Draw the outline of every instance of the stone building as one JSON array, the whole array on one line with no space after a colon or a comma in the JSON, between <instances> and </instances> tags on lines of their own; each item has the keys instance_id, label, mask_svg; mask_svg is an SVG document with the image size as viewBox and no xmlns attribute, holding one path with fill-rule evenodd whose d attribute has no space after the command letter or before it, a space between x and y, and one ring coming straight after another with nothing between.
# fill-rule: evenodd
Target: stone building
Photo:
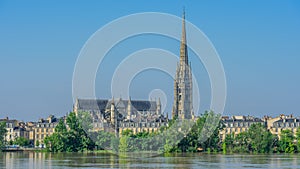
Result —
<instances>
[{"instance_id":1,"label":"stone building","mask_svg":"<svg viewBox=\"0 0 300 169\"><path fill-rule=\"evenodd\" d=\"M188 54L186 37L185 18L185 12L183 13L182 28L182 36L180 46L180 61L178 65L177 66L176 74L174 80L174 100L172 114L172 118L185 119L194 119L193 105L192 74L191 70L191 66L188 60Z\"/></svg>"},{"instance_id":2,"label":"stone building","mask_svg":"<svg viewBox=\"0 0 300 169\"><path fill-rule=\"evenodd\" d=\"M55 131L55 128L59 121L59 119L58 119L52 115L51 115L46 119L41 119L33 126L34 142L35 146L44 147L44 139L48 136L52 135ZM38 145L37 146L37 141L40 144Z\"/></svg>"},{"instance_id":3,"label":"stone building","mask_svg":"<svg viewBox=\"0 0 300 169\"><path fill-rule=\"evenodd\" d=\"M267 127L269 131L273 134L278 135L278 136L280 140L281 131L287 129L292 131L294 135L295 135L297 131L300 126L300 122L299 118L297 118L292 115L285 115L281 114L280 116L274 118L266 116L266 117L263 118L267 121Z\"/></svg>"},{"instance_id":4,"label":"stone building","mask_svg":"<svg viewBox=\"0 0 300 169\"><path fill-rule=\"evenodd\" d=\"M25 127L28 134L28 138L30 142L31 145L34 145L35 143L35 131L34 129L36 125L36 122L26 122Z\"/></svg>"},{"instance_id":5,"label":"stone building","mask_svg":"<svg viewBox=\"0 0 300 169\"><path fill-rule=\"evenodd\" d=\"M221 119L224 125L223 131L222 129L220 132L220 136L221 140L224 140L226 136L227 135L232 133L236 134L235 135L248 130L252 124L260 123L261 124L264 126L266 126L266 122L263 120L262 119L251 116L232 116L231 118L227 116L223 116L222 119Z\"/></svg>"},{"instance_id":6,"label":"stone building","mask_svg":"<svg viewBox=\"0 0 300 169\"><path fill-rule=\"evenodd\" d=\"M8 118L2 119L0 119L0 122L5 122L6 124L6 128L7 132L5 136L5 141L8 142L14 141L15 139L23 135L23 129L22 131L19 127L19 121L17 120L12 120L7 117Z\"/></svg>"},{"instance_id":7,"label":"stone building","mask_svg":"<svg viewBox=\"0 0 300 169\"><path fill-rule=\"evenodd\" d=\"M114 132L117 134L119 134L126 129L130 129L135 133L143 131L147 131L150 132L155 131L162 126L166 126L168 121L167 117L164 117L161 111L161 104L160 100L156 101L132 100L131 99L127 100L119 99L115 100L114 98L110 100L102 99L76 99L73 110L78 116L78 112L89 112L92 117L92 131L98 131L103 130L109 132Z\"/></svg>"}]
</instances>

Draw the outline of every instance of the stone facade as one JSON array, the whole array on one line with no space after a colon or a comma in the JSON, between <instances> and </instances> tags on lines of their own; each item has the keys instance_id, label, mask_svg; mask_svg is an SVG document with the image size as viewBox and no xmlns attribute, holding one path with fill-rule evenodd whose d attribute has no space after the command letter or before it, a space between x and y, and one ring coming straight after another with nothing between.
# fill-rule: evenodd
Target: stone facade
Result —
<instances>
[{"instance_id":1,"label":"stone facade","mask_svg":"<svg viewBox=\"0 0 300 169\"><path fill-rule=\"evenodd\" d=\"M257 123L261 123L268 130L273 134L278 136L279 140L280 139L281 131L284 130L291 130L295 136L297 131L300 126L300 119L295 117L292 115L285 115L281 114L280 116L273 118L269 116L266 116L262 118L258 118L250 116L232 116L230 119L227 115L222 117L222 121L225 126L223 130L220 131L220 138L225 140L225 136L228 134L234 133L235 135L241 133L239 132L247 131L251 125Z\"/></svg>"},{"instance_id":2,"label":"stone facade","mask_svg":"<svg viewBox=\"0 0 300 169\"><path fill-rule=\"evenodd\" d=\"M34 145L37 146L41 147L45 147L44 143L44 139L48 136L52 135L55 131L55 128L59 121L59 119L58 119L52 115L51 115L46 119L40 119L32 128L32 130L34 138ZM39 144L39 145L36 144L38 140Z\"/></svg>"},{"instance_id":3,"label":"stone facade","mask_svg":"<svg viewBox=\"0 0 300 169\"><path fill-rule=\"evenodd\" d=\"M273 134L278 135L278 136L280 140L281 131L287 129L292 131L294 135L295 135L297 131L300 126L300 119L295 117L292 115L285 115L281 114L280 116L274 118L270 117L264 117L265 121L266 119L268 123L267 127L269 131Z\"/></svg>"},{"instance_id":4,"label":"stone facade","mask_svg":"<svg viewBox=\"0 0 300 169\"><path fill-rule=\"evenodd\" d=\"M5 139L5 141L9 143L9 142L13 141L19 137L27 137L27 133L25 129L18 120L11 120L7 118L5 119L0 119L0 122L5 122L6 124L6 128L7 132L4 139Z\"/></svg>"},{"instance_id":5,"label":"stone facade","mask_svg":"<svg viewBox=\"0 0 300 169\"><path fill-rule=\"evenodd\" d=\"M161 112L161 105L160 100L156 101L130 100L116 99L112 98L114 99L109 100L101 99L76 99L73 110L78 116L78 112L89 112L92 117L92 121L93 131L101 131L114 132L117 134L119 134L126 129L129 129L136 133L144 131L148 131L150 132L158 130L162 126L166 126L168 121L167 117L164 116Z\"/></svg>"},{"instance_id":6,"label":"stone facade","mask_svg":"<svg viewBox=\"0 0 300 169\"><path fill-rule=\"evenodd\" d=\"M232 116L231 118L227 116L223 116L222 119L221 119L224 125L223 131L222 129L220 132L220 136L221 140L224 140L226 136L227 135L233 133L236 135L240 133L248 130L252 124L259 123L260 123L264 126L266 126L266 122L259 118L258 118L251 116Z\"/></svg>"}]
</instances>

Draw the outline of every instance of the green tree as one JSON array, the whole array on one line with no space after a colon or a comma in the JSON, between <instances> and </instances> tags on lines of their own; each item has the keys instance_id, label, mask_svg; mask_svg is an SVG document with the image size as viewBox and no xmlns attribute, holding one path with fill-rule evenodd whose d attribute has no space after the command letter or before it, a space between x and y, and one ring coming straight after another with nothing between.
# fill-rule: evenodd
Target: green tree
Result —
<instances>
[{"instance_id":1,"label":"green tree","mask_svg":"<svg viewBox=\"0 0 300 169\"><path fill-rule=\"evenodd\" d=\"M44 142L48 151L53 152L62 152L66 151L67 145L67 134L68 132L65 124L64 123L63 119L60 119L56 127L55 128L55 133L54 133L50 136L49 136L44 139Z\"/></svg>"},{"instance_id":2,"label":"green tree","mask_svg":"<svg viewBox=\"0 0 300 169\"><path fill-rule=\"evenodd\" d=\"M90 113L88 112L79 112L78 111L77 116L79 123L84 131L86 131L86 134L91 128L92 130L93 125L92 127L93 119Z\"/></svg>"},{"instance_id":3,"label":"green tree","mask_svg":"<svg viewBox=\"0 0 300 169\"><path fill-rule=\"evenodd\" d=\"M220 144L219 131L223 129L223 124L220 119L220 114L217 114L212 111L206 111L197 121L196 125L198 137L198 147L200 147L204 149L205 150L209 149L215 151L219 150L221 146Z\"/></svg>"},{"instance_id":4,"label":"green tree","mask_svg":"<svg viewBox=\"0 0 300 169\"><path fill-rule=\"evenodd\" d=\"M39 140L36 140L35 145L36 146L38 147L40 144Z\"/></svg>"},{"instance_id":5,"label":"green tree","mask_svg":"<svg viewBox=\"0 0 300 169\"><path fill-rule=\"evenodd\" d=\"M168 148L168 152L169 151L192 152L197 151L199 148L208 151L206 150L213 151L217 151L221 148L219 135L219 131L223 128L223 124L220 120L220 115L216 114L212 111L206 111L203 115L202 114L194 124L192 123L187 121L183 121L182 124L181 123L184 132L180 131L182 132L174 131L179 134L171 133L171 135L178 135L182 138L183 138L178 144L177 148L171 148L170 144L172 140L168 139L167 140L165 148ZM189 125L193 124L193 126ZM190 132L185 132L188 131ZM181 134L182 136L179 135Z\"/></svg>"},{"instance_id":6,"label":"green tree","mask_svg":"<svg viewBox=\"0 0 300 169\"><path fill-rule=\"evenodd\" d=\"M237 134L234 139L234 141L235 151L242 152L249 152L250 143L248 142L250 142L249 139L249 133L245 132L240 132L242 133Z\"/></svg>"},{"instance_id":7,"label":"green tree","mask_svg":"<svg viewBox=\"0 0 300 169\"><path fill-rule=\"evenodd\" d=\"M234 133L230 133L232 134L227 134L225 137L224 141L222 142L225 144L226 148L227 151L232 152L233 151L234 143Z\"/></svg>"},{"instance_id":8,"label":"green tree","mask_svg":"<svg viewBox=\"0 0 300 169\"><path fill-rule=\"evenodd\" d=\"M292 153L296 151L296 145L294 143L295 138L291 130L287 129L286 130L282 130L280 135L280 139L278 143L278 148L280 152L291 153Z\"/></svg>"},{"instance_id":9,"label":"green tree","mask_svg":"<svg viewBox=\"0 0 300 169\"><path fill-rule=\"evenodd\" d=\"M29 146L30 145L30 141L27 139L23 137L20 137L16 138L13 142L13 144L21 146L25 147L23 146Z\"/></svg>"},{"instance_id":10,"label":"green tree","mask_svg":"<svg viewBox=\"0 0 300 169\"><path fill-rule=\"evenodd\" d=\"M129 142L129 136L124 136L126 135L122 136L119 140L119 151L122 152L126 152L130 151Z\"/></svg>"},{"instance_id":11,"label":"green tree","mask_svg":"<svg viewBox=\"0 0 300 169\"><path fill-rule=\"evenodd\" d=\"M99 131L97 134L97 138L96 145L97 145L99 149L106 149L113 150L113 143L112 145L113 141L114 137L115 137L113 133L111 133L103 131Z\"/></svg>"},{"instance_id":12,"label":"green tree","mask_svg":"<svg viewBox=\"0 0 300 169\"><path fill-rule=\"evenodd\" d=\"M5 136L7 132L6 127L6 122L0 122L0 151L3 147L5 142Z\"/></svg>"},{"instance_id":13,"label":"green tree","mask_svg":"<svg viewBox=\"0 0 300 169\"><path fill-rule=\"evenodd\" d=\"M50 136L45 138L44 143L45 141L46 145L48 151L57 152L75 152L80 151L91 150L95 147L95 143L89 138L86 132L83 128L81 122L74 112L71 112L68 116L66 120L66 121L68 128L68 130L62 119L59 122L55 129L55 133Z\"/></svg>"},{"instance_id":14,"label":"green tree","mask_svg":"<svg viewBox=\"0 0 300 169\"><path fill-rule=\"evenodd\" d=\"M300 149L300 126L298 129L297 127L296 135L295 139L297 140L297 150L299 153Z\"/></svg>"},{"instance_id":15,"label":"green tree","mask_svg":"<svg viewBox=\"0 0 300 169\"><path fill-rule=\"evenodd\" d=\"M250 145L253 152L264 153L270 152L272 149L273 138L271 133L260 123L256 123L251 125L248 131Z\"/></svg>"}]
</instances>

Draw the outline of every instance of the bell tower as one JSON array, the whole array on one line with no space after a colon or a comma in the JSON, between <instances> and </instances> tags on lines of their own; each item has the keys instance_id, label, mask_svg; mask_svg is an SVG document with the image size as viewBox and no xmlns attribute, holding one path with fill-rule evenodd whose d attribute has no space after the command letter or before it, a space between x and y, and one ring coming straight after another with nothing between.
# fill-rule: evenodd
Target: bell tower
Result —
<instances>
[{"instance_id":1,"label":"bell tower","mask_svg":"<svg viewBox=\"0 0 300 169\"><path fill-rule=\"evenodd\" d=\"M185 11L183 11L182 24L182 32L180 46L180 60L178 65L177 63L177 67L176 74L174 80L174 101L173 105L172 118L185 119L192 119L194 118L193 107L192 103L193 103L192 83L192 79L191 66L188 60L188 54L186 37L185 16Z\"/></svg>"}]
</instances>

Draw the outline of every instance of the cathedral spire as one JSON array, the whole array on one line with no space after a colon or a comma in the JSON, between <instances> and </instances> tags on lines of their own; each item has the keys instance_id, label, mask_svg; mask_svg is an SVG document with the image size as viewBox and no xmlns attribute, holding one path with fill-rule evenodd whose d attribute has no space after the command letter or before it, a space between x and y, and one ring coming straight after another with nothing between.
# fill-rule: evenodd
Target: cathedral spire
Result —
<instances>
[{"instance_id":1,"label":"cathedral spire","mask_svg":"<svg viewBox=\"0 0 300 169\"><path fill-rule=\"evenodd\" d=\"M193 98L192 87L192 76L188 59L187 43L186 36L185 16L185 12L183 9L182 26L182 32L180 46L180 61L178 66L177 67L176 73L174 81L174 102L173 107L172 118L176 117L182 119L192 119L193 117L193 109L192 102Z\"/></svg>"},{"instance_id":2,"label":"cathedral spire","mask_svg":"<svg viewBox=\"0 0 300 169\"><path fill-rule=\"evenodd\" d=\"M183 9L182 24L182 31L180 49L180 61L181 63L185 63L187 66L188 64L187 48L186 35L185 18L185 9Z\"/></svg>"}]
</instances>

